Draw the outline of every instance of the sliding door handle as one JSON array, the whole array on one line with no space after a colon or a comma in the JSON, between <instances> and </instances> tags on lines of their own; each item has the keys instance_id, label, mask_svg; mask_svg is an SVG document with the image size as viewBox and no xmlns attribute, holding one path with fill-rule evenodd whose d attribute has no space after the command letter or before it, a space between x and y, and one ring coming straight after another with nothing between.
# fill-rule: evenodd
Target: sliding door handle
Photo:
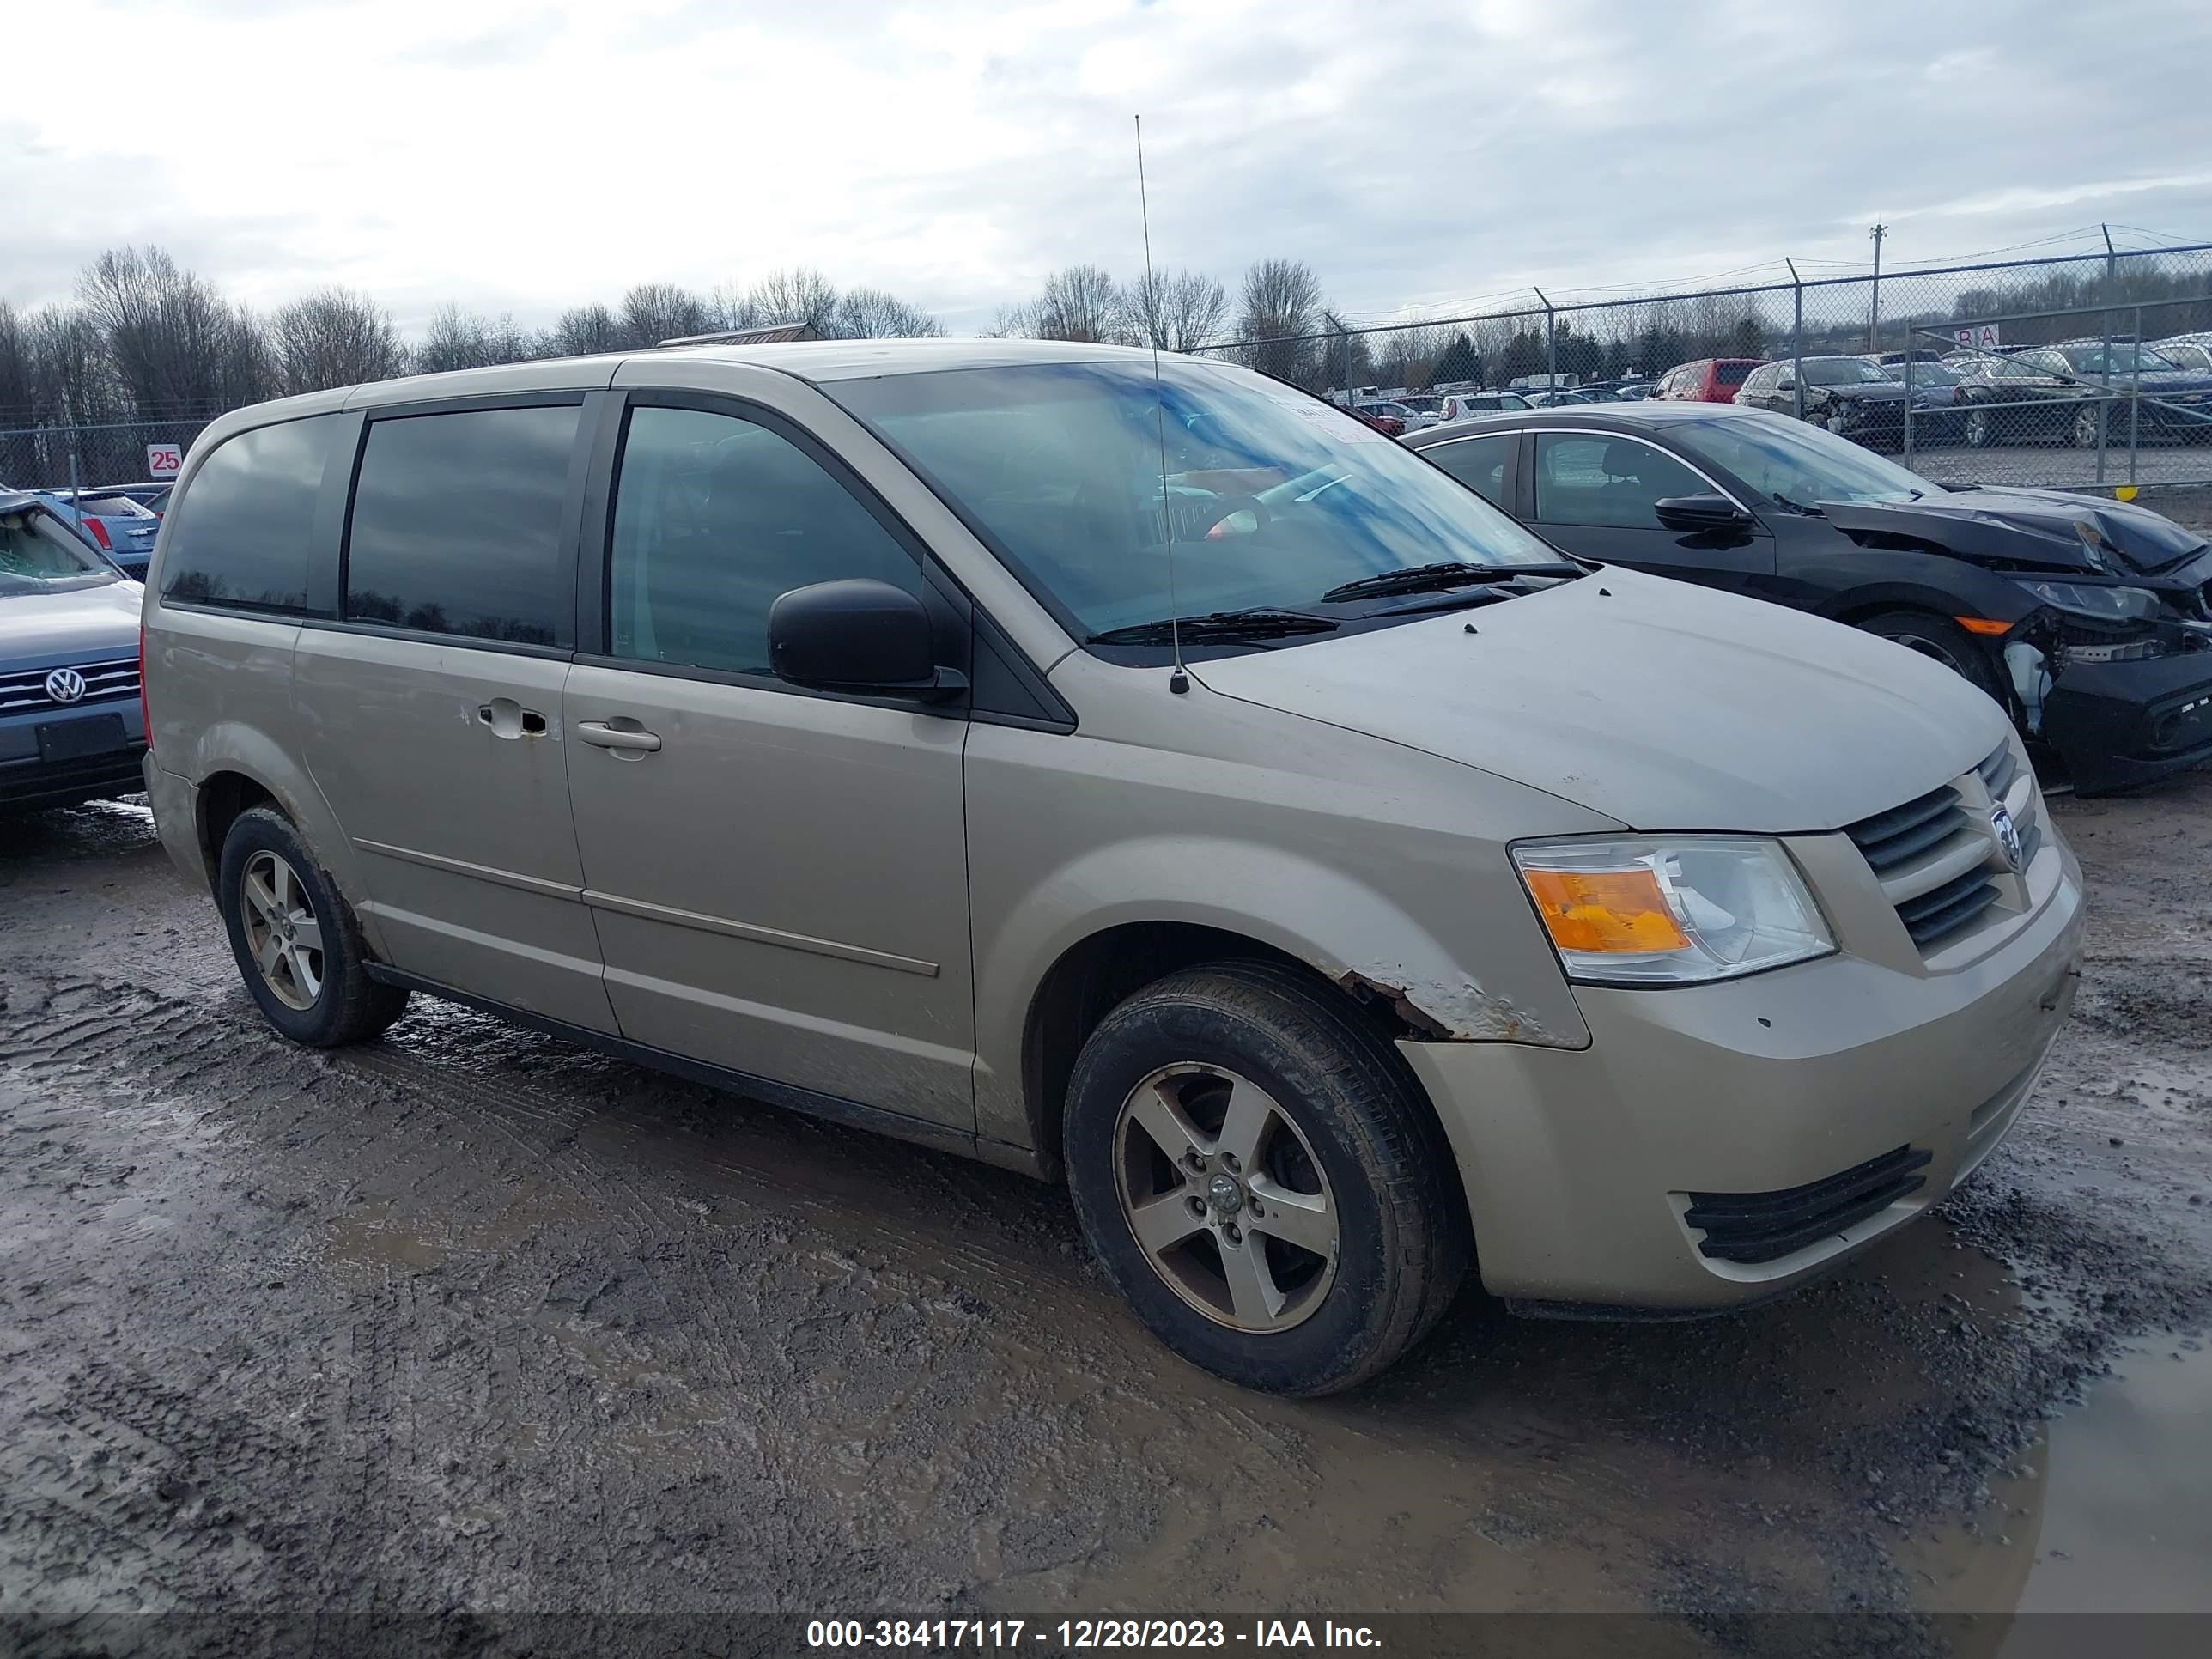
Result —
<instances>
[{"instance_id":1,"label":"sliding door handle","mask_svg":"<svg viewBox=\"0 0 2212 1659\"><path fill-rule=\"evenodd\" d=\"M625 720L620 724L594 721L579 721L574 728L578 738L587 744L623 753L639 754L659 751L663 744L659 735L645 730L634 722Z\"/></svg>"}]
</instances>

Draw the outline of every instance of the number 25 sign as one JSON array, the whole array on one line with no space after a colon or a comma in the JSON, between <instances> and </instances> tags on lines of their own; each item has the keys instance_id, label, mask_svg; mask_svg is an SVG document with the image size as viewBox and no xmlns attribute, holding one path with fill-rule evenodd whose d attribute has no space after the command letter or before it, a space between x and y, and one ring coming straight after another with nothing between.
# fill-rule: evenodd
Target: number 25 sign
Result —
<instances>
[{"instance_id":1,"label":"number 25 sign","mask_svg":"<svg viewBox=\"0 0 2212 1659\"><path fill-rule=\"evenodd\" d=\"M156 477L174 477L180 469L182 448L173 444L148 444L145 448L148 476Z\"/></svg>"}]
</instances>

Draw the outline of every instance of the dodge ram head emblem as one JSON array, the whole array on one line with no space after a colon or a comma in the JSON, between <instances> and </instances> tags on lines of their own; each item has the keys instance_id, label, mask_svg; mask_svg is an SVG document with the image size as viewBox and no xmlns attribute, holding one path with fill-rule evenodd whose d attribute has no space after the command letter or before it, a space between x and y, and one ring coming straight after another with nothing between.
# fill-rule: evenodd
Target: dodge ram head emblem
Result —
<instances>
[{"instance_id":1,"label":"dodge ram head emblem","mask_svg":"<svg viewBox=\"0 0 2212 1659\"><path fill-rule=\"evenodd\" d=\"M2015 873L2024 872L2027 863L2026 851L2015 824L2008 809L1999 805L1990 813L1991 828L2008 866Z\"/></svg>"},{"instance_id":2,"label":"dodge ram head emblem","mask_svg":"<svg viewBox=\"0 0 2212 1659\"><path fill-rule=\"evenodd\" d=\"M48 697L56 703L68 704L76 702L84 696L86 686L82 675L72 668L59 668L50 672L45 678L44 688Z\"/></svg>"}]
</instances>

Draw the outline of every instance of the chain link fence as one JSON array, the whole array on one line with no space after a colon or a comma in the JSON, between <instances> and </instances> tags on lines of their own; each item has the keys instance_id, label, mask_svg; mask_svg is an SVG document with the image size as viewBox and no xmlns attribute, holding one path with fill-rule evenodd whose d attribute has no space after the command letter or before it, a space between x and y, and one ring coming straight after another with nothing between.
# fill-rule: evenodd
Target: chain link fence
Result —
<instances>
[{"instance_id":1,"label":"chain link fence","mask_svg":"<svg viewBox=\"0 0 2212 1659\"><path fill-rule=\"evenodd\" d=\"M64 490L117 485L167 478L213 415L191 418L69 425L16 424L0 414L0 489ZM165 468L154 464L165 459L170 464Z\"/></svg>"},{"instance_id":2,"label":"chain link fence","mask_svg":"<svg viewBox=\"0 0 2212 1659\"><path fill-rule=\"evenodd\" d=\"M1207 350L1331 397L1421 426L1462 411L1450 399L1597 402L1655 395L1737 402L1819 422L1939 481L2071 489L2212 483L2212 244L1841 276L1799 277L1732 288L1555 302L1545 295L1489 311L1360 328L1340 327L1240 340Z\"/></svg>"}]
</instances>

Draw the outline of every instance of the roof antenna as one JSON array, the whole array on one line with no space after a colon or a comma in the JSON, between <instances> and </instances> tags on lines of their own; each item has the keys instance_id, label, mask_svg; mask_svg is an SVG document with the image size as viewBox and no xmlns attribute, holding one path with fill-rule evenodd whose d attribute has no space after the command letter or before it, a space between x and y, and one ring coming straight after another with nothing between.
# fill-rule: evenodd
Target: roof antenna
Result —
<instances>
[{"instance_id":1,"label":"roof antenna","mask_svg":"<svg viewBox=\"0 0 2212 1659\"><path fill-rule=\"evenodd\" d=\"M1149 213L1142 145L1141 113L1134 117L1141 212L1143 220L1146 281L1145 324L1152 353L1156 398L1156 430L1158 446L1161 494L1161 514L1170 591L1172 669L1168 685L1171 694L1187 694L1190 684L1182 658L1180 636L1179 608L1174 571L1175 520L1170 493L1167 453L1164 438L1164 398L1159 360L1159 330L1160 295L1154 279L1149 238Z\"/></svg>"}]
</instances>

